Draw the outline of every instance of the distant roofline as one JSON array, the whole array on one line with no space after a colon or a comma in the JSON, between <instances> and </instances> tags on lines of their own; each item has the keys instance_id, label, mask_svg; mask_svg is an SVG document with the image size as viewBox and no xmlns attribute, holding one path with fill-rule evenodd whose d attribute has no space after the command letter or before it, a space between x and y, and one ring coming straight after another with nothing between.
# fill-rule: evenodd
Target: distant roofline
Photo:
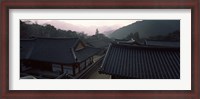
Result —
<instances>
[{"instance_id":1,"label":"distant roofline","mask_svg":"<svg viewBox=\"0 0 200 99\"><path fill-rule=\"evenodd\" d=\"M155 46L141 45L137 45L123 44L118 43L120 44L118 44L114 42L113 43L112 41L111 46L116 46L123 47L134 48L132 47L137 48L142 48L155 49L174 49L179 50L180 48L181 47L177 47L163 46Z\"/></svg>"}]
</instances>

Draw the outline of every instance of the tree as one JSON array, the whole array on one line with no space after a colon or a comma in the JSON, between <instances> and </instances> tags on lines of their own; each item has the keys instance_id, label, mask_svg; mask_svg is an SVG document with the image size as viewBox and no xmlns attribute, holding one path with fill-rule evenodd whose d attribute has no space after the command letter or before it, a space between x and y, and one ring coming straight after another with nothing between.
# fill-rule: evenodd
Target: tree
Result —
<instances>
[{"instance_id":1,"label":"tree","mask_svg":"<svg viewBox=\"0 0 200 99\"><path fill-rule=\"evenodd\" d=\"M133 38L134 40L139 41L140 39L139 33L137 31L135 34L134 32Z\"/></svg>"},{"instance_id":2,"label":"tree","mask_svg":"<svg viewBox=\"0 0 200 99\"><path fill-rule=\"evenodd\" d=\"M20 38L27 38L28 36L27 32L26 34L27 27L26 23L20 20Z\"/></svg>"},{"instance_id":3,"label":"tree","mask_svg":"<svg viewBox=\"0 0 200 99\"><path fill-rule=\"evenodd\" d=\"M31 23L31 21L21 21L20 19L20 38L24 38L39 37L65 37L70 38L77 37L83 39L85 39L89 37L83 32L77 33L79 32L68 30L64 30L58 29L53 26L50 24L46 24L40 25L36 23ZM98 32L98 29L97 30Z\"/></svg>"},{"instance_id":4,"label":"tree","mask_svg":"<svg viewBox=\"0 0 200 99\"><path fill-rule=\"evenodd\" d=\"M98 29L96 29L96 33L94 34L98 35L99 33Z\"/></svg>"},{"instance_id":5,"label":"tree","mask_svg":"<svg viewBox=\"0 0 200 99\"><path fill-rule=\"evenodd\" d=\"M139 33L137 32L135 33L130 33L125 39L129 40L134 39L134 40L139 41L140 39Z\"/></svg>"}]
</instances>

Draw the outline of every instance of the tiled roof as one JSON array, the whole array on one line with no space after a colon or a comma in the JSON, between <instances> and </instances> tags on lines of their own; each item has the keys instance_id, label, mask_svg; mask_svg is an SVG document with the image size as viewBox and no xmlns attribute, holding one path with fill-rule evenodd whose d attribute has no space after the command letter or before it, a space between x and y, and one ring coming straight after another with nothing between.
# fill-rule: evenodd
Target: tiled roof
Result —
<instances>
[{"instance_id":1,"label":"tiled roof","mask_svg":"<svg viewBox=\"0 0 200 99\"><path fill-rule=\"evenodd\" d=\"M138 46L132 46L115 44L111 44L108 50L101 67L100 66L99 72L102 73L107 74L124 77L125 78L147 79L179 79L180 77L180 49L178 48L171 48L167 47L167 48L162 47Z\"/></svg>"},{"instance_id":2,"label":"tiled roof","mask_svg":"<svg viewBox=\"0 0 200 99\"><path fill-rule=\"evenodd\" d=\"M76 60L84 60L90 56L94 55L98 50L96 49L91 48L87 47L77 52L74 52L74 48L79 41L79 39L77 38L39 38L34 41L34 46L30 46L28 47L33 47L31 53L28 58L28 59L33 60L48 62L57 63L68 64L72 64L76 62L78 61ZM87 56L86 54L82 54L82 52L87 53ZM20 55L22 55L23 52L21 52ZM23 46L23 43L20 44ZM20 41L23 42L25 41Z\"/></svg>"},{"instance_id":3,"label":"tiled roof","mask_svg":"<svg viewBox=\"0 0 200 99\"><path fill-rule=\"evenodd\" d=\"M20 55L20 59L28 59L30 56L32 52L33 48L33 47L35 43L34 44L35 40L33 39L29 40L21 40L20 43L20 53L21 51Z\"/></svg>"},{"instance_id":4,"label":"tiled roof","mask_svg":"<svg viewBox=\"0 0 200 99\"><path fill-rule=\"evenodd\" d=\"M180 47L180 42L170 41L172 42L168 41L156 41L148 40L147 42L146 40L146 45L151 46L159 46L172 47Z\"/></svg>"},{"instance_id":5,"label":"tiled roof","mask_svg":"<svg viewBox=\"0 0 200 99\"><path fill-rule=\"evenodd\" d=\"M138 40L134 40L132 37L131 39L127 40L129 39L115 39L113 43L122 44L127 45L125 44L130 45L144 45L143 42L142 42Z\"/></svg>"},{"instance_id":6,"label":"tiled roof","mask_svg":"<svg viewBox=\"0 0 200 99\"><path fill-rule=\"evenodd\" d=\"M33 50L31 55L29 59L33 60L42 61L59 63L63 63L67 64L74 63L75 61L74 57L71 51L72 51L71 48L73 48L78 40L78 38L58 38L60 39L54 38L49 38L51 39L45 38L40 38L38 39L37 39L35 43L36 43Z\"/></svg>"},{"instance_id":7,"label":"tiled roof","mask_svg":"<svg viewBox=\"0 0 200 99\"><path fill-rule=\"evenodd\" d=\"M87 41L89 45L90 45L96 48L104 48L108 47L110 42L109 42L102 40L94 40L90 41Z\"/></svg>"},{"instance_id":8,"label":"tiled roof","mask_svg":"<svg viewBox=\"0 0 200 99\"><path fill-rule=\"evenodd\" d=\"M83 49L78 51L75 51L76 56L78 60L76 61L81 62L93 55L97 53L100 49L91 47L87 47Z\"/></svg>"}]
</instances>

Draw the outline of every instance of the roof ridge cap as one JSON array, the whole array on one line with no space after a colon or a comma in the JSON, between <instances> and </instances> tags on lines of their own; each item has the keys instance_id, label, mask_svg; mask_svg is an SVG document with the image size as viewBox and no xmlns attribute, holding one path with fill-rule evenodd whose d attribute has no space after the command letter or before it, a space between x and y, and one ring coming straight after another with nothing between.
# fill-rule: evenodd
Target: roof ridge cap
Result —
<instances>
[{"instance_id":1,"label":"roof ridge cap","mask_svg":"<svg viewBox=\"0 0 200 99\"><path fill-rule=\"evenodd\" d=\"M125 44L120 44L113 42L112 41L111 46L116 46L123 47L121 46L125 47L138 48L142 48L155 49L180 49L177 47L170 47L156 46L152 46L140 45L138 46Z\"/></svg>"},{"instance_id":2,"label":"roof ridge cap","mask_svg":"<svg viewBox=\"0 0 200 99\"><path fill-rule=\"evenodd\" d=\"M72 52L74 59L75 62L77 62L77 60L78 60L74 51L73 48L70 48Z\"/></svg>"}]
</instances>

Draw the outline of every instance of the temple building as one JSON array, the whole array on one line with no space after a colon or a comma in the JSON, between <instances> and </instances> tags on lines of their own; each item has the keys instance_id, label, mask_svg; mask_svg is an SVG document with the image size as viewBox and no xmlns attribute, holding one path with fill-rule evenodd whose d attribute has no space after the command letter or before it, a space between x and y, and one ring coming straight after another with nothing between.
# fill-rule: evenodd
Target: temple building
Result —
<instances>
[{"instance_id":1,"label":"temple building","mask_svg":"<svg viewBox=\"0 0 200 99\"><path fill-rule=\"evenodd\" d=\"M93 56L97 53L98 53L99 49L91 47L88 46L79 39L77 38L35 38L37 39L25 40L20 40L20 70L22 74L24 73L34 75L37 79L37 77L42 78L42 77L51 78L55 78L62 74L66 74L70 76L71 77L73 77L82 72L93 63Z\"/></svg>"}]
</instances>

